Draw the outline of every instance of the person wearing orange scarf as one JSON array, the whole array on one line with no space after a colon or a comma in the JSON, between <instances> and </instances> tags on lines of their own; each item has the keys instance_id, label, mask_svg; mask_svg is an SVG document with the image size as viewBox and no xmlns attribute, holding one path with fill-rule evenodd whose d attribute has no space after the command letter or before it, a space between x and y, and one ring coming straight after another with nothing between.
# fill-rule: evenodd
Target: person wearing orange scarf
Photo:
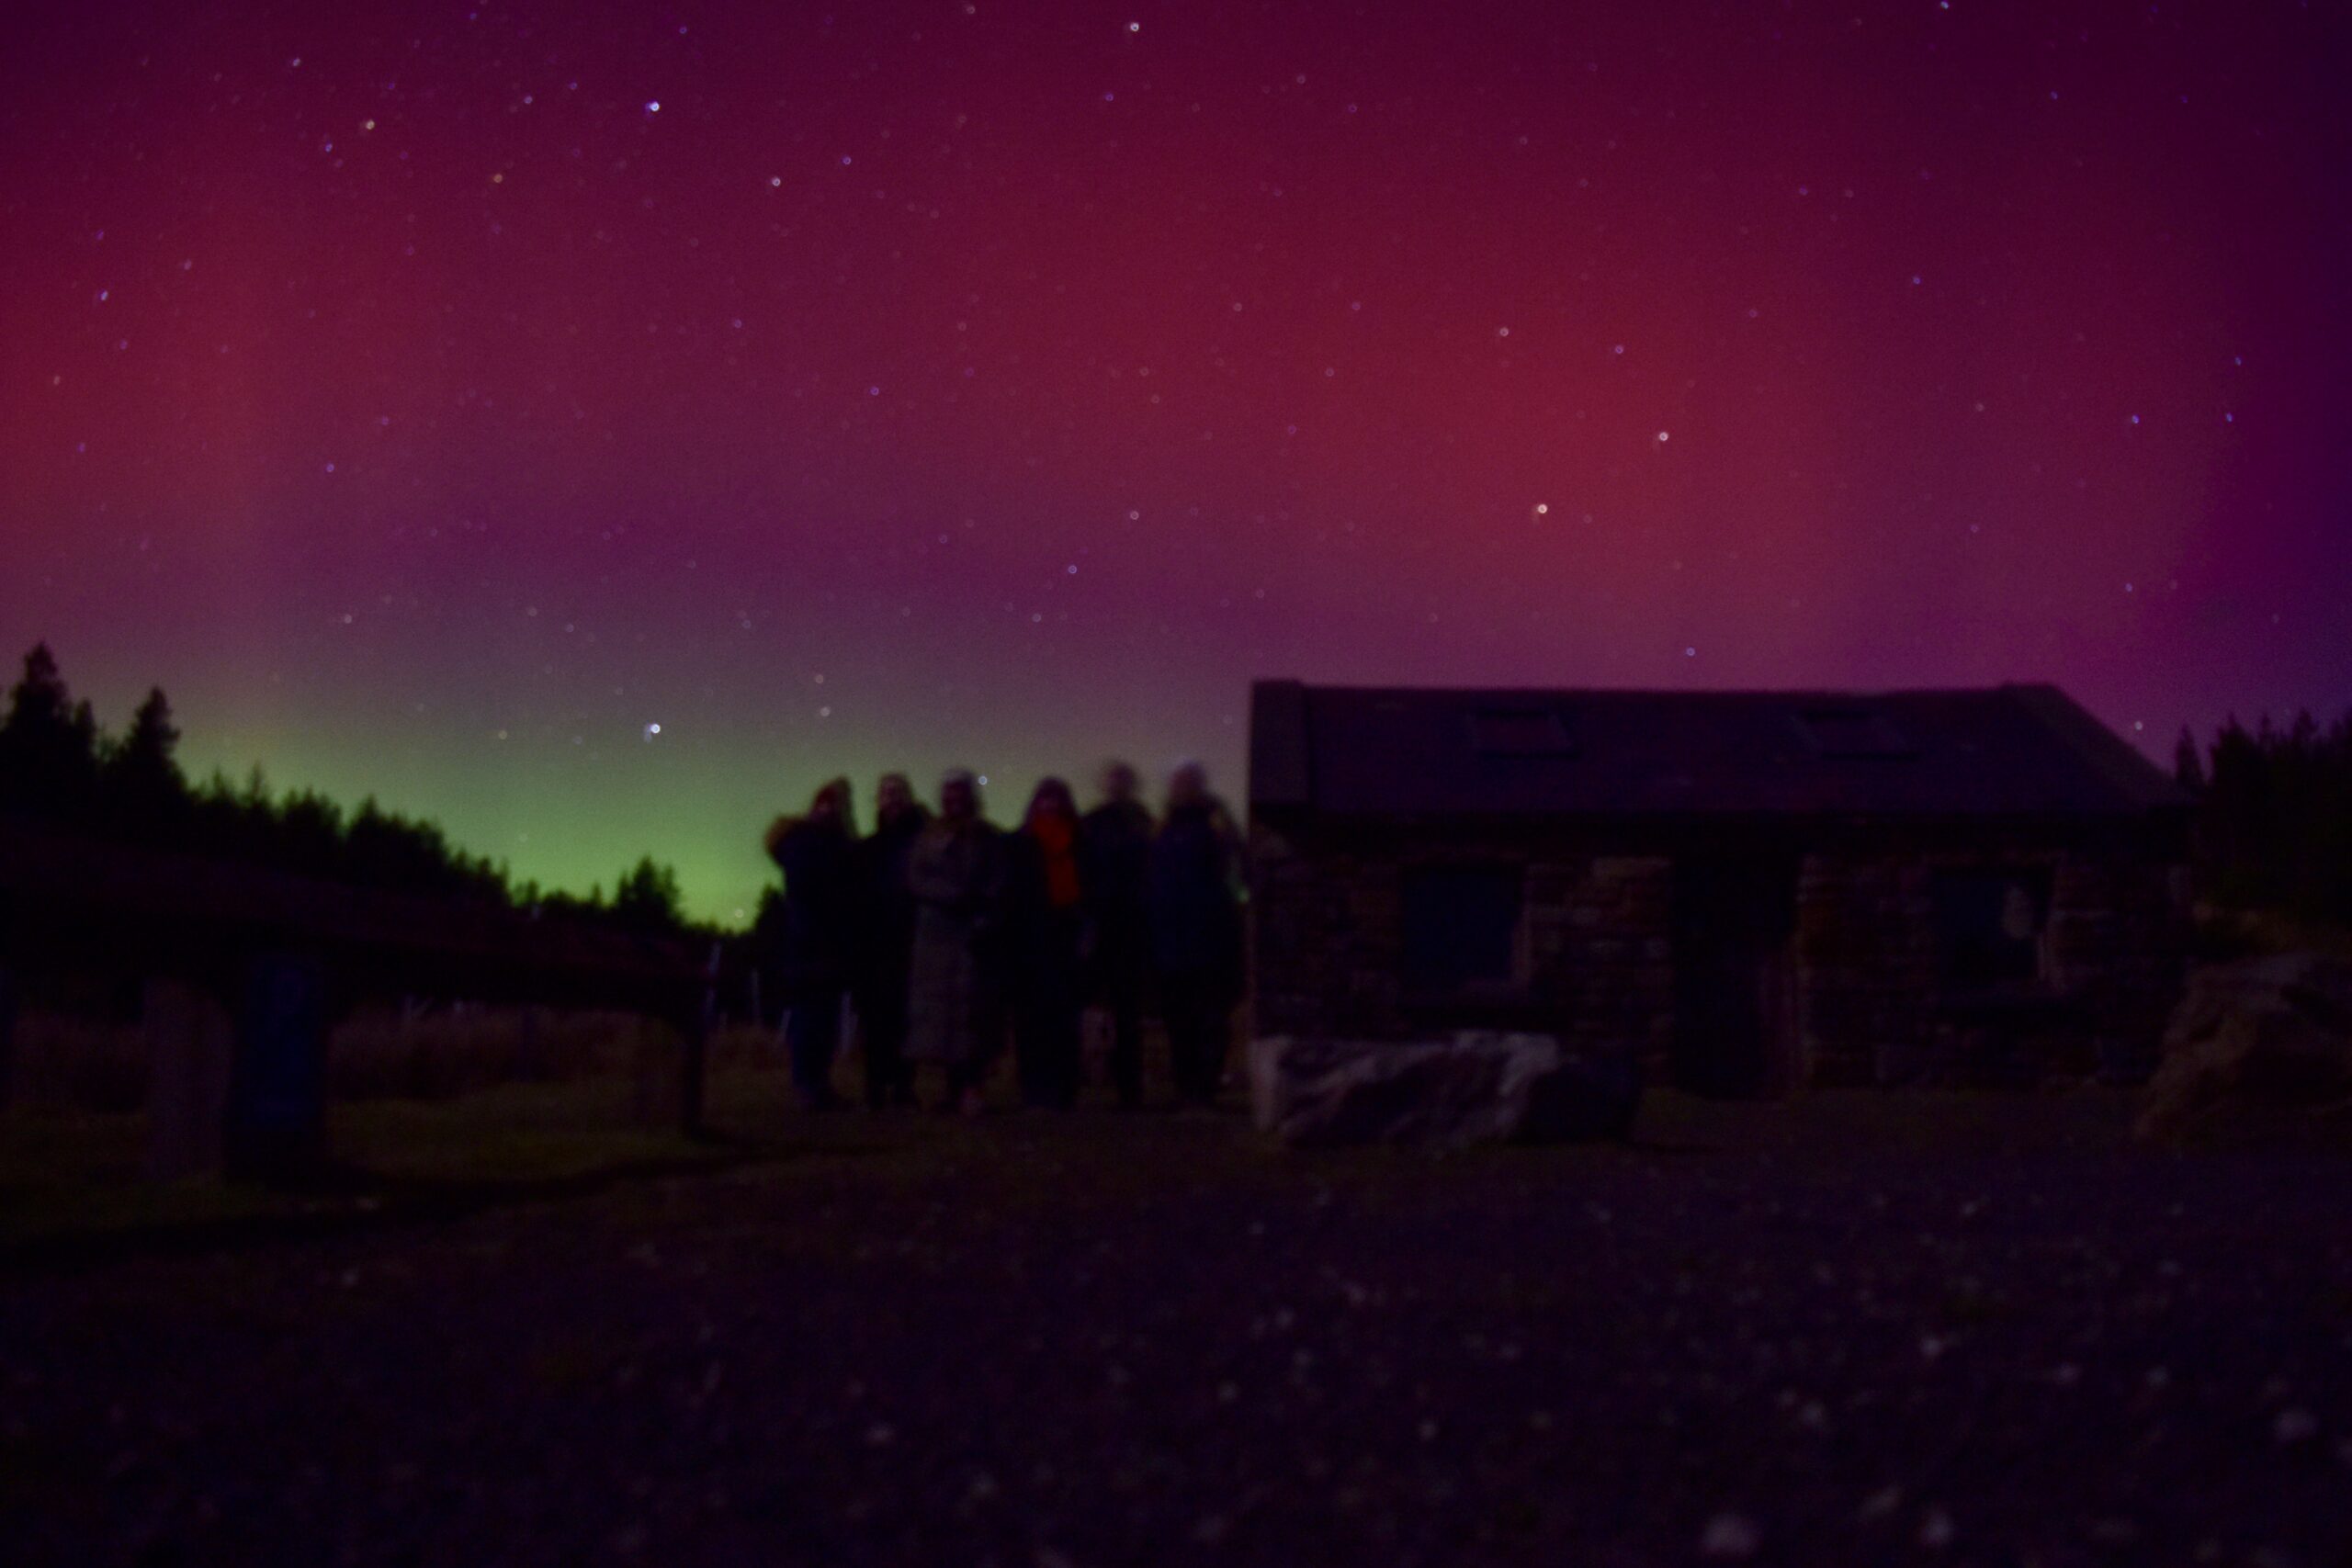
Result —
<instances>
[{"instance_id":1,"label":"person wearing orange scarf","mask_svg":"<svg viewBox=\"0 0 2352 1568\"><path fill-rule=\"evenodd\" d=\"M1080 1016L1083 1001L1080 942L1084 923L1083 895L1078 852L1079 818L1070 786L1058 778L1046 778L1039 783L1014 842L1012 885L1013 1007L1016 1068L1024 1102L1034 1107L1066 1110L1075 1101L1081 1078Z\"/></svg>"}]
</instances>

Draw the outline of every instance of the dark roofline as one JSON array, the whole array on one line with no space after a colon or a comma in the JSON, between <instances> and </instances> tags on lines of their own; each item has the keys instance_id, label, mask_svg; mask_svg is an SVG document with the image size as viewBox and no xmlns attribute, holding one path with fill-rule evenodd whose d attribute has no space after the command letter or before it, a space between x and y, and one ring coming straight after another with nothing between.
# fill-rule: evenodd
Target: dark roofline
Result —
<instances>
[{"instance_id":1,"label":"dark roofline","mask_svg":"<svg viewBox=\"0 0 2352 1568\"><path fill-rule=\"evenodd\" d=\"M1311 699L1324 694L1369 701L1441 696L1466 705L1552 705L1571 707L1579 703L1655 701L1729 706L1770 703L1798 708L1959 699L2001 699L2027 716L2112 804L2075 808L1951 814L1953 820L1980 820L1988 814L2007 819L2080 822L2128 814L2186 815L2194 799L2163 771L2053 683L2006 682L1996 686L1922 687L1866 690L1750 688L1733 690L1616 687L1569 688L1521 686L1429 687L1308 683L1290 677L1253 681L1249 780L1251 808L1280 816L1296 810L1337 811L1318 805ZM1813 817L1849 820L1871 813L1737 807L1619 811L1497 808L1409 815L1492 818L1577 817L1590 820L1665 822L1695 818L1785 820ZM1881 814L1887 820L1922 821L1926 812Z\"/></svg>"},{"instance_id":2,"label":"dark roofline","mask_svg":"<svg viewBox=\"0 0 2352 1568\"><path fill-rule=\"evenodd\" d=\"M1305 682L1293 679L1255 680L1251 686L1250 754L1248 763L1249 799L1253 809L1261 805L1306 807L1312 803L1313 794Z\"/></svg>"},{"instance_id":3,"label":"dark roofline","mask_svg":"<svg viewBox=\"0 0 2352 1568\"><path fill-rule=\"evenodd\" d=\"M1251 683L1253 694L1272 688L1294 688L1299 693L1404 698L1446 695L1476 701L1572 703L1583 698L1759 701L1801 705L1864 704L1889 699L1980 696L1996 693L2041 692L2054 695L2102 730L2106 728L2049 682L2003 682L1989 686L1935 686L1865 688L1759 687L1691 688L1591 685L1574 687L1516 685L1422 686L1309 682L1289 677L1256 678Z\"/></svg>"},{"instance_id":4,"label":"dark roofline","mask_svg":"<svg viewBox=\"0 0 2352 1568\"><path fill-rule=\"evenodd\" d=\"M2049 683L2007 684L2000 689L2029 708L2100 780L2145 809L2192 808L2195 800L2185 789L2056 685Z\"/></svg>"},{"instance_id":5,"label":"dark roofline","mask_svg":"<svg viewBox=\"0 0 2352 1568\"><path fill-rule=\"evenodd\" d=\"M2191 807L2151 807L2144 813L2089 808L2072 810L2047 808L1997 812L1874 811L1838 808L1645 809L1479 809L1344 811L1296 803L1273 807L1259 803L1265 821L1295 827L1311 819L1388 830L1395 829L1474 828L1572 822L1577 826L1642 831L1835 828L1855 831L1983 829L1993 823L2006 829L2075 829L2178 818L2186 825Z\"/></svg>"}]
</instances>

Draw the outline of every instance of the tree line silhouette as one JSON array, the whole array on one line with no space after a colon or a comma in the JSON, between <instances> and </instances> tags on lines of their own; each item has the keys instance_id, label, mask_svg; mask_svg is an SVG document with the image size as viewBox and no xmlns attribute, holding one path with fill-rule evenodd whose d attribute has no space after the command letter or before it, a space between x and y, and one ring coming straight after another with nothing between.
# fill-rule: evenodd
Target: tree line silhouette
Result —
<instances>
[{"instance_id":1,"label":"tree line silhouette","mask_svg":"<svg viewBox=\"0 0 2352 1568\"><path fill-rule=\"evenodd\" d=\"M74 699L48 646L39 643L27 654L0 723L0 811L108 841L187 853L360 887L538 911L647 935L703 934L684 918L675 872L647 856L619 875L608 898L598 886L584 897L512 880L504 864L457 849L437 825L382 809L371 796L350 812L311 789L274 795L258 766L240 784L217 771L202 784L190 784L175 756L180 735L163 690L152 689L119 736L103 731L88 701Z\"/></svg>"},{"instance_id":2,"label":"tree line silhouette","mask_svg":"<svg viewBox=\"0 0 2352 1568\"><path fill-rule=\"evenodd\" d=\"M608 897L599 886L583 897L513 880L503 863L457 849L436 824L387 811L369 797L350 812L313 790L274 795L258 767L240 784L219 773L192 784L175 758L180 736L163 690L152 689L119 736L103 731L88 701L74 699L50 649L42 643L27 653L0 724L0 810L113 841L177 851L362 887L540 910L651 935L707 934L685 919L675 873L647 856L618 875ZM2306 919L2352 924L2352 710L2324 729L2307 711L2281 728L2266 716L2250 730L2233 716L2203 745L2185 728L2176 747L2175 775L2199 803L2193 840L2199 897L2229 908L2281 909ZM775 889L763 901L752 942L775 920Z\"/></svg>"},{"instance_id":3,"label":"tree line silhouette","mask_svg":"<svg viewBox=\"0 0 2352 1568\"><path fill-rule=\"evenodd\" d=\"M2201 750L2192 731L2184 728L2176 748L2175 776L2199 800L2194 841L2199 897L2233 908L2283 910L2306 920L2352 925L2352 711L2324 729L2306 710L2281 729L2266 715L2251 731L2233 716Z\"/></svg>"}]
</instances>

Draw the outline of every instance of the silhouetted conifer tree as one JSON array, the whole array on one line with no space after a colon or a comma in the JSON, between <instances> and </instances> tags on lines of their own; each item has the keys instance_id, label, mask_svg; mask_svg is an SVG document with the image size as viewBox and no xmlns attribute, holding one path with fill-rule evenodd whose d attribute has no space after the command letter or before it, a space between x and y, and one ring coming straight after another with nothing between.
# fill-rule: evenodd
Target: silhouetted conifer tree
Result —
<instances>
[{"instance_id":1,"label":"silhouetted conifer tree","mask_svg":"<svg viewBox=\"0 0 2352 1568\"><path fill-rule=\"evenodd\" d=\"M311 790L288 795L277 811L275 853L280 868L307 876L333 879L343 872L343 824L341 809L331 800Z\"/></svg>"},{"instance_id":2,"label":"silhouetted conifer tree","mask_svg":"<svg viewBox=\"0 0 2352 1568\"><path fill-rule=\"evenodd\" d=\"M73 702L49 646L41 642L26 654L21 678L11 690L6 719L0 721L0 806L47 817L78 819L93 816L98 763L96 726L89 704Z\"/></svg>"},{"instance_id":3,"label":"silhouetted conifer tree","mask_svg":"<svg viewBox=\"0 0 2352 1568\"><path fill-rule=\"evenodd\" d=\"M614 918L627 928L648 934L673 934L684 929L682 897L674 870L657 863L648 855L622 875L616 885L611 907Z\"/></svg>"},{"instance_id":4,"label":"silhouetted conifer tree","mask_svg":"<svg viewBox=\"0 0 2352 1568\"><path fill-rule=\"evenodd\" d=\"M164 692L153 688L136 712L130 728L120 740L105 749L98 776L107 831L139 842L176 843L186 836L190 802L189 790L175 756L179 735Z\"/></svg>"},{"instance_id":5,"label":"silhouetted conifer tree","mask_svg":"<svg viewBox=\"0 0 2352 1568\"><path fill-rule=\"evenodd\" d=\"M2251 733L2233 716L2216 733L2206 756L2195 841L2203 896L2228 906L2281 908L2309 919L2352 922L2352 713L2324 732L2310 713L2304 711L2282 731L2266 716Z\"/></svg>"},{"instance_id":6,"label":"silhouetted conifer tree","mask_svg":"<svg viewBox=\"0 0 2352 1568\"><path fill-rule=\"evenodd\" d=\"M2203 795L2207 782L2202 758L2193 734L2188 727L2183 726L2175 749L2174 774L2177 782L2193 794Z\"/></svg>"},{"instance_id":7,"label":"silhouetted conifer tree","mask_svg":"<svg viewBox=\"0 0 2352 1568\"><path fill-rule=\"evenodd\" d=\"M175 756L179 735L164 692L152 689L119 740L104 745L89 704L74 700L46 644L30 650L0 721L0 808L61 823L74 832L161 846L314 878L443 898L466 898L658 935L690 932L674 872L647 858L623 875L609 907L599 888L583 897L513 886L504 866L455 849L438 826L385 811L370 797L348 816L331 799L310 789L277 796L257 765L240 784L217 770L201 787L191 789Z\"/></svg>"}]
</instances>

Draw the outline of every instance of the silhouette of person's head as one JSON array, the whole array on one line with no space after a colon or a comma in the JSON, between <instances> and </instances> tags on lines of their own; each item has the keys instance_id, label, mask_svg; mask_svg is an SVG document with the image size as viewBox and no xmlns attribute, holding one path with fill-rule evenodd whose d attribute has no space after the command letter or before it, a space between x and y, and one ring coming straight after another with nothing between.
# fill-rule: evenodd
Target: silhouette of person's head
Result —
<instances>
[{"instance_id":1,"label":"silhouette of person's head","mask_svg":"<svg viewBox=\"0 0 2352 1568\"><path fill-rule=\"evenodd\" d=\"M1052 816L1067 819L1076 817L1076 807L1073 794L1068 783L1057 777L1049 776L1041 780L1036 786L1029 804L1024 820L1033 824L1042 817Z\"/></svg>"},{"instance_id":2,"label":"silhouette of person's head","mask_svg":"<svg viewBox=\"0 0 2352 1568\"><path fill-rule=\"evenodd\" d=\"M810 822L836 826L844 830L854 830L852 787L845 778L837 777L820 787L812 800L808 816Z\"/></svg>"},{"instance_id":3,"label":"silhouette of person's head","mask_svg":"<svg viewBox=\"0 0 2352 1568\"><path fill-rule=\"evenodd\" d=\"M980 803L978 781L968 770L952 769L943 776L940 787L940 812L943 819L951 823L962 823L978 817Z\"/></svg>"},{"instance_id":4,"label":"silhouette of person's head","mask_svg":"<svg viewBox=\"0 0 2352 1568\"><path fill-rule=\"evenodd\" d=\"M1208 776L1205 768L1198 761L1187 760L1177 764L1170 775L1167 786L1167 805L1170 811L1201 806L1209 800Z\"/></svg>"},{"instance_id":5,"label":"silhouette of person's head","mask_svg":"<svg viewBox=\"0 0 2352 1568\"><path fill-rule=\"evenodd\" d=\"M891 773L882 775L877 781L875 793L875 803L877 824L887 827L918 807L910 783L903 773Z\"/></svg>"},{"instance_id":6,"label":"silhouette of person's head","mask_svg":"<svg viewBox=\"0 0 2352 1568\"><path fill-rule=\"evenodd\" d=\"M1135 798L1139 789L1139 780L1136 770L1125 761L1114 759L1104 764L1099 776L1099 787L1105 801L1114 804L1123 804Z\"/></svg>"}]
</instances>

